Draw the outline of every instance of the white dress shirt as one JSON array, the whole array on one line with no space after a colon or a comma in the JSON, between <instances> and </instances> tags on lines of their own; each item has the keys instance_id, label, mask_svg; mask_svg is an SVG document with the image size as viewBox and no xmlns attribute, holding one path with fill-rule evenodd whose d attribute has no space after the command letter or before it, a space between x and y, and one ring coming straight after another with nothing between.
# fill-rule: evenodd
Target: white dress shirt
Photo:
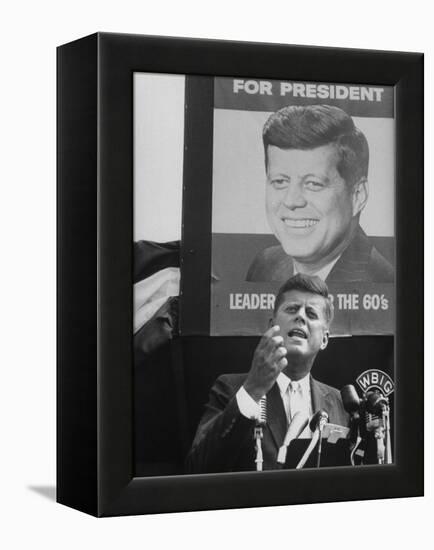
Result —
<instances>
[{"instance_id":1,"label":"white dress shirt","mask_svg":"<svg viewBox=\"0 0 434 550\"><path fill-rule=\"evenodd\" d=\"M292 381L289 377L280 372L276 381L278 385L286 415L289 423L297 411L304 411L310 418L312 415L312 406L310 384L310 374L306 375L304 378L297 381ZM237 404L242 415L250 419L258 419L260 412L260 405L248 394L243 385L238 391L236 395ZM311 433L308 427L302 433L300 437L305 438L311 437Z\"/></svg>"}]
</instances>

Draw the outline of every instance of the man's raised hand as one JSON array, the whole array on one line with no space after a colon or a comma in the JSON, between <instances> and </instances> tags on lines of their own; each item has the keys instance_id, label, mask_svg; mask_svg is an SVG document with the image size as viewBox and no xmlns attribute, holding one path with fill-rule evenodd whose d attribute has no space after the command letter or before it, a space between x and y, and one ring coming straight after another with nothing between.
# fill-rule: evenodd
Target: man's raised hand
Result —
<instances>
[{"instance_id":1,"label":"man's raised hand","mask_svg":"<svg viewBox=\"0 0 434 550\"><path fill-rule=\"evenodd\" d=\"M244 384L244 388L257 403L271 388L275 382L279 374L288 365L286 357L287 351L283 345L284 339L278 334L280 330L280 326L271 326L262 337L254 353L251 368Z\"/></svg>"}]
</instances>

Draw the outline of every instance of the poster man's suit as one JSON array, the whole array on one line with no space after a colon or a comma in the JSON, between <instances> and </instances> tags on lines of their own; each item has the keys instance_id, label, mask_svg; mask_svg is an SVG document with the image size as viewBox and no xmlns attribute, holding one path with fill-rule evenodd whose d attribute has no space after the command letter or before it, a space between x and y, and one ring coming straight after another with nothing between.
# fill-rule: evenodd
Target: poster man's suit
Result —
<instances>
[{"instance_id":1,"label":"poster man's suit","mask_svg":"<svg viewBox=\"0 0 434 550\"><path fill-rule=\"evenodd\" d=\"M394 282L394 270L391 264L378 251L359 226L354 237L332 269L326 279L327 283L373 282L390 283ZM286 254L281 245L277 245L263 250L256 256L247 273L246 280L254 282L271 281L284 281L294 274L294 265L291 257Z\"/></svg>"},{"instance_id":2,"label":"poster man's suit","mask_svg":"<svg viewBox=\"0 0 434 550\"><path fill-rule=\"evenodd\" d=\"M242 415L237 405L236 394L246 378L246 374L221 375L212 387L206 409L198 428L187 462L187 470L192 473L221 472L255 470L255 454L253 436L255 421ZM264 459L263 469L268 470L277 468L277 454L285 436L288 425L278 385L275 383L267 395L267 424L264 429L262 444ZM314 412L323 408L329 413L329 422L345 426L348 426L348 416L344 410L339 391L310 377L312 408Z\"/></svg>"}]
</instances>

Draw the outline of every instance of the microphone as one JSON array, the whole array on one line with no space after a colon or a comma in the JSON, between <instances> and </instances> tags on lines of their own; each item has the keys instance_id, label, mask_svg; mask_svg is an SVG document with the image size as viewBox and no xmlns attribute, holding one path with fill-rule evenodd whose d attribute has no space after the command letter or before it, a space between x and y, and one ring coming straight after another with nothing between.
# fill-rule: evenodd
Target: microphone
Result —
<instances>
[{"instance_id":1,"label":"microphone","mask_svg":"<svg viewBox=\"0 0 434 550\"><path fill-rule=\"evenodd\" d=\"M287 449L290 443L295 439L297 439L306 427L309 421L308 415L301 411L297 411L294 415L286 433L283 443L278 452L277 462L283 465L286 463Z\"/></svg>"},{"instance_id":2,"label":"microphone","mask_svg":"<svg viewBox=\"0 0 434 550\"><path fill-rule=\"evenodd\" d=\"M359 413L361 402L356 390L353 385L345 385L341 390L341 396L343 404L345 411L353 417L360 417Z\"/></svg>"},{"instance_id":3,"label":"microphone","mask_svg":"<svg viewBox=\"0 0 434 550\"><path fill-rule=\"evenodd\" d=\"M329 417L328 412L322 409L321 409L314 414L310 421L309 425L310 431L314 431L318 429L321 433L326 424L327 424Z\"/></svg>"},{"instance_id":4,"label":"microphone","mask_svg":"<svg viewBox=\"0 0 434 550\"><path fill-rule=\"evenodd\" d=\"M267 403L266 396L264 396L260 399L259 403L260 411L259 415L258 424L263 426L266 424L267 420Z\"/></svg>"},{"instance_id":5,"label":"microphone","mask_svg":"<svg viewBox=\"0 0 434 550\"><path fill-rule=\"evenodd\" d=\"M382 415L384 411L388 405L388 399L378 392L373 391L366 394L366 408L369 413L376 415Z\"/></svg>"},{"instance_id":6,"label":"microphone","mask_svg":"<svg viewBox=\"0 0 434 550\"><path fill-rule=\"evenodd\" d=\"M310 443L307 448L303 456L297 465L295 469L299 469L303 467L310 456L319 439L319 445L317 463L317 467L319 466L321 453L321 436L324 426L327 424L329 416L325 410L319 410L314 414L309 423L309 427L314 433Z\"/></svg>"}]
</instances>

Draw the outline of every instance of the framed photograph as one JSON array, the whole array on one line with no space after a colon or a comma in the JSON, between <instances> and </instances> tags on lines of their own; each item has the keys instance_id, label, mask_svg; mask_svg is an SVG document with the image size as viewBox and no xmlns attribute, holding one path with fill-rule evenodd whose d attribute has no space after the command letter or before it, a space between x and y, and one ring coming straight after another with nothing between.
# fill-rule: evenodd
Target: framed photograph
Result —
<instances>
[{"instance_id":1,"label":"framed photograph","mask_svg":"<svg viewBox=\"0 0 434 550\"><path fill-rule=\"evenodd\" d=\"M105 516L412 496L423 495L423 54L230 42L99 33L58 47L58 501L94 515Z\"/></svg>"}]
</instances>

